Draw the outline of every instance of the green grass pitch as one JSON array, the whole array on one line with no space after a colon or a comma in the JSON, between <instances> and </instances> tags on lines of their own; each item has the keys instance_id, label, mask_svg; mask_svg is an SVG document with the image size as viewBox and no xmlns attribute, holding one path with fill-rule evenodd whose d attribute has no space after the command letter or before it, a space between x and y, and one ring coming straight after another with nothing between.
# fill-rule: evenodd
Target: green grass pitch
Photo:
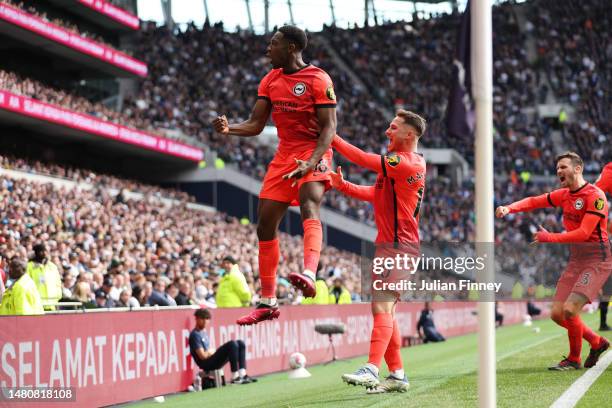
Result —
<instances>
[{"instance_id":1,"label":"green grass pitch","mask_svg":"<svg viewBox=\"0 0 612 408\"><path fill-rule=\"evenodd\" d=\"M473 334L449 339L444 343L423 345L402 349L405 368L410 381L410 390L403 394L366 395L364 388L345 385L340 378L341 374L353 371L365 361L364 357L336 362L330 365L307 367L312 375L311 379L289 380L286 373L278 373L261 377L256 384L231 386L194 393L184 393L165 397L165 402L160 404L149 400L141 402L137 406L176 407L309 407L351 407L477 407L477 336ZM548 407L585 371L551 372L546 369L548 365L558 362L569 350L565 331L549 320L535 321L532 327L517 325L498 329L496 341L497 367L497 399L499 407ZM612 365L595 382L579 403L579 407L603 406L610 401L609 392L612 387ZM582 315L585 322L596 329L598 313L591 315ZM587 342L583 343L583 362L590 349ZM533 327L538 327L542 330L536 334ZM384 367L382 374L387 375Z\"/></svg>"}]
</instances>

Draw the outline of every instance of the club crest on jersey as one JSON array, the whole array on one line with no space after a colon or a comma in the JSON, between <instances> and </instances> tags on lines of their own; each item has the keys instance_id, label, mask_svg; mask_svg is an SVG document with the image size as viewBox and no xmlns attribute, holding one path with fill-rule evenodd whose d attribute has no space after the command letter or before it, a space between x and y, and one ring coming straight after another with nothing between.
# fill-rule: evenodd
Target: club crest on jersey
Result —
<instances>
[{"instance_id":1,"label":"club crest on jersey","mask_svg":"<svg viewBox=\"0 0 612 408\"><path fill-rule=\"evenodd\" d=\"M574 208L578 210L581 210L584 206L584 202L582 198L578 198L575 202L574 204Z\"/></svg>"},{"instance_id":2,"label":"club crest on jersey","mask_svg":"<svg viewBox=\"0 0 612 408\"><path fill-rule=\"evenodd\" d=\"M321 159L317 164L315 167L315 172L324 173L329 169L326 159Z\"/></svg>"},{"instance_id":3,"label":"club crest on jersey","mask_svg":"<svg viewBox=\"0 0 612 408\"><path fill-rule=\"evenodd\" d=\"M328 99L333 100L337 99L336 98L334 90L332 86L329 86L326 91L326 96L327 94Z\"/></svg>"},{"instance_id":4,"label":"club crest on jersey","mask_svg":"<svg viewBox=\"0 0 612 408\"><path fill-rule=\"evenodd\" d=\"M604 200L602 198L598 198L595 202L595 208L598 210L602 210L604 208L605 204Z\"/></svg>"},{"instance_id":5,"label":"club crest on jersey","mask_svg":"<svg viewBox=\"0 0 612 408\"><path fill-rule=\"evenodd\" d=\"M399 156L395 154L393 154L386 157L387 163L389 166L393 167L397 166L400 162L401 160Z\"/></svg>"},{"instance_id":6,"label":"club crest on jersey","mask_svg":"<svg viewBox=\"0 0 612 408\"><path fill-rule=\"evenodd\" d=\"M299 96L303 95L305 93L306 89L306 87L304 83L303 82L299 82L293 87L293 91L294 95Z\"/></svg>"}]
</instances>

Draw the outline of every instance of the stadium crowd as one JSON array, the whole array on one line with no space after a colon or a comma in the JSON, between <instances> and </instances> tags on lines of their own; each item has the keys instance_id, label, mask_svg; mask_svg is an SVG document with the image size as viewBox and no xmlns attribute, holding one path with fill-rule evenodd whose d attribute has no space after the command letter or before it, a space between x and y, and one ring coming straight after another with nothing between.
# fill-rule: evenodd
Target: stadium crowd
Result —
<instances>
[{"instance_id":1,"label":"stadium crowd","mask_svg":"<svg viewBox=\"0 0 612 408\"><path fill-rule=\"evenodd\" d=\"M585 158L585 167L587 171L597 171L601 162L612 156L610 104L610 89L612 78L612 70L610 65L612 60L612 34L609 29L612 19L609 12L611 4L604 0L589 0L579 4L570 2L557 2L550 0L538 0L533 3L533 28L537 41L538 63L547 77L553 91L558 98L574 107L577 120L564 127L564 134L567 145L575 146L575 150Z\"/></svg>"},{"instance_id":2,"label":"stadium crowd","mask_svg":"<svg viewBox=\"0 0 612 408\"><path fill-rule=\"evenodd\" d=\"M52 184L15 179L2 175L0 179L0 249L3 259L10 259L14 256L29 260L35 245L43 242L47 247L50 261L57 265L62 274L64 297L82 301L84 305L101 307L150 304L174 304L182 296L188 303L214 305L216 288L219 283L222 259L229 254L239 258L238 265L248 284L254 301L258 300L256 229L222 213L202 211L187 208L187 200L175 200L173 204L164 203L152 194L146 194L142 200L126 198L124 192L132 185L128 182L123 185L119 194L114 195L104 186L91 187L82 185L80 189L69 189ZM330 279L341 276L348 291L357 298L360 289L358 256L327 246L323 252L321 261L326 271L331 270ZM290 271L301 269L302 238L281 234L281 259L279 265L279 296L287 302L300 302L299 298L285 278Z\"/></svg>"},{"instance_id":3,"label":"stadium crowd","mask_svg":"<svg viewBox=\"0 0 612 408\"><path fill-rule=\"evenodd\" d=\"M83 38L91 40L111 48L117 49L117 46L112 44L105 40L103 36L90 31L84 30L77 25L62 18L55 16L55 13L51 12L43 11L40 9L41 5L29 0L24 1L6 0L0 0L0 3L4 3L23 10L39 18L48 23L51 23ZM121 49L120 51L129 55L132 55L132 51L128 49Z\"/></svg>"}]
</instances>

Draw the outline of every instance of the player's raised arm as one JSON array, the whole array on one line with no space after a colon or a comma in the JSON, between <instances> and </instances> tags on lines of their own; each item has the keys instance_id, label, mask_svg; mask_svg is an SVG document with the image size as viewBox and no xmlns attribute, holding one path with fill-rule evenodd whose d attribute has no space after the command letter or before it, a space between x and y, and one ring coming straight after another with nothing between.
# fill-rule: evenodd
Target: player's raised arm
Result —
<instances>
[{"instance_id":1,"label":"player's raised arm","mask_svg":"<svg viewBox=\"0 0 612 408\"><path fill-rule=\"evenodd\" d=\"M248 120L238 124L229 124L225 115L217 117L212 123L216 131L225 135L233 135L247 137L259 135L263 130L270 114L271 110L271 104L269 100L264 98L259 98L255 104Z\"/></svg>"},{"instance_id":2,"label":"player's raised arm","mask_svg":"<svg viewBox=\"0 0 612 408\"><path fill-rule=\"evenodd\" d=\"M375 193L375 186L367 186L357 185L344 180L342 173L341 167L339 165L336 172L331 172L331 183L333 187L344 194L363 201L373 202Z\"/></svg>"},{"instance_id":3,"label":"player's raised arm","mask_svg":"<svg viewBox=\"0 0 612 408\"><path fill-rule=\"evenodd\" d=\"M560 197L563 193L563 190L559 189L552 192L536 196L529 197L515 202L507 206L500 206L497 208L495 213L497 218L501 218L510 213L525 212L541 208L554 207L560 204Z\"/></svg>"}]
</instances>

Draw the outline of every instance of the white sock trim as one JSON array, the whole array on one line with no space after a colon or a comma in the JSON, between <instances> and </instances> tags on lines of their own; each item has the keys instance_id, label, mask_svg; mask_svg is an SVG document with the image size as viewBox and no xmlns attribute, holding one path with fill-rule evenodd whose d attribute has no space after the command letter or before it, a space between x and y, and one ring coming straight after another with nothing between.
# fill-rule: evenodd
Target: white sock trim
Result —
<instances>
[{"instance_id":1,"label":"white sock trim","mask_svg":"<svg viewBox=\"0 0 612 408\"><path fill-rule=\"evenodd\" d=\"M377 368L374 364L368 363L365 366L369 368L378 376L379 372L378 366Z\"/></svg>"},{"instance_id":2,"label":"white sock trim","mask_svg":"<svg viewBox=\"0 0 612 408\"><path fill-rule=\"evenodd\" d=\"M304 269L303 275L307 276L308 277L314 281L316 281L316 276L314 272L307 269L305 271Z\"/></svg>"},{"instance_id":3,"label":"white sock trim","mask_svg":"<svg viewBox=\"0 0 612 408\"><path fill-rule=\"evenodd\" d=\"M393 377L394 377L398 379L404 379L405 375L405 373L403 369L399 369L392 372Z\"/></svg>"},{"instance_id":4,"label":"white sock trim","mask_svg":"<svg viewBox=\"0 0 612 408\"><path fill-rule=\"evenodd\" d=\"M240 377L245 377L246 375L246 369L242 368L241 370L240 368L238 372Z\"/></svg>"},{"instance_id":5,"label":"white sock trim","mask_svg":"<svg viewBox=\"0 0 612 408\"><path fill-rule=\"evenodd\" d=\"M277 299L276 297L268 298L263 297L260 299L260 303L265 304L271 306L275 306L277 303Z\"/></svg>"}]
</instances>

